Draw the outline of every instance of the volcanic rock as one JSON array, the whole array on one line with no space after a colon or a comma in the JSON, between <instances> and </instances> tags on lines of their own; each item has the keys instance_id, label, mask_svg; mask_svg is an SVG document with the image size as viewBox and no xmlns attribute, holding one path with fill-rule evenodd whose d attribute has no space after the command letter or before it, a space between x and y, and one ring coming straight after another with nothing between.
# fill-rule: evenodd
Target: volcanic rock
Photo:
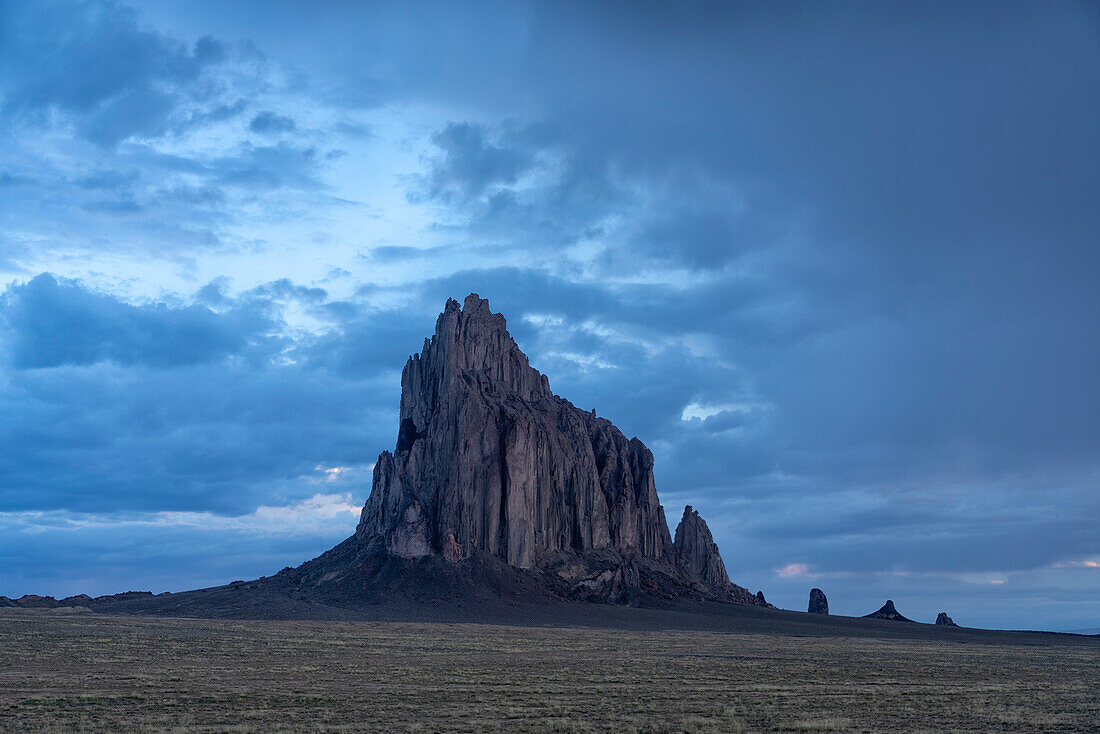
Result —
<instances>
[{"instance_id":1,"label":"volcanic rock","mask_svg":"<svg viewBox=\"0 0 1100 734\"><path fill-rule=\"evenodd\" d=\"M687 574L698 579L706 586L717 589L728 588L730 582L717 546L714 542L706 522L700 516L698 512L688 505L675 532L674 551L676 565Z\"/></svg>"},{"instance_id":2,"label":"volcanic rock","mask_svg":"<svg viewBox=\"0 0 1100 734\"><path fill-rule=\"evenodd\" d=\"M897 621L913 621L898 613L892 600L887 600L885 604L878 610L870 614L864 616L864 618L876 618Z\"/></svg>"},{"instance_id":3,"label":"volcanic rock","mask_svg":"<svg viewBox=\"0 0 1100 734\"><path fill-rule=\"evenodd\" d=\"M398 437L394 452L382 452L375 465L372 488L354 537L361 548L374 548L400 559L442 558L451 563L499 561L512 568L545 571L557 594L619 601L637 591L666 598L694 594L751 604L767 604L730 582L706 523L688 507L673 543L655 487L652 452L637 438L628 439L610 422L552 393L547 378L532 367L507 331L504 316L492 312L487 301L471 293L462 306L449 298L430 339L407 362L402 373Z\"/></svg>"},{"instance_id":4,"label":"volcanic rock","mask_svg":"<svg viewBox=\"0 0 1100 734\"><path fill-rule=\"evenodd\" d=\"M958 627L958 625L948 616L946 612L940 612L937 617L935 621L935 625L950 626Z\"/></svg>"},{"instance_id":5,"label":"volcanic rock","mask_svg":"<svg viewBox=\"0 0 1100 734\"><path fill-rule=\"evenodd\" d=\"M637 439L627 440L609 421L599 418L552 394L546 377L533 369L508 333L503 315L490 312L488 302L472 294L461 309L456 301L449 300L422 352L410 358L403 370L399 433L395 453L384 452L376 462L373 487L355 534L361 538L383 537L391 553L410 559L440 552L447 537L452 536L465 555L478 549L520 568L534 566L543 554L559 551L584 552L605 548L651 558L666 557L672 542L654 486L652 453Z\"/></svg>"},{"instance_id":6,"label":"volcanic rock","mask_svg":"<svg viewBox=\"0 0 1100 734\"><path fill-rule=\"evenodd\" d=\"M808 613L829 615L829 609L827 597L821 589L817 588L812 588L809 595Z\"/></svg>"}]
</instances>

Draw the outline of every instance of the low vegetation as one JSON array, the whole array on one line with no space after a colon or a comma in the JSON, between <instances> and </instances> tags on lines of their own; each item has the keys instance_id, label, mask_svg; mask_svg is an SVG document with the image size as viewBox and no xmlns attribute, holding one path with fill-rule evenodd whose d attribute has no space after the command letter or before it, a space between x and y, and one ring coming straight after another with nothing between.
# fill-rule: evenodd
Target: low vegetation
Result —
<instances>
[{"instance_id":1,"label":"low vegetation","mask_svg":"<svg viewBox=\"0 0 1100 734\"><path fill-rule=\"evenodd\" d=\"M1100 645L967 644L938 641L818 638L754 634L354 622L256 622L118 617L22 612L0 613L0 731L96 731L143 730L226 732L314 731L558 731L719 732L742 731L1076 731L1092 729L1100 719Z\"/></svg>"}]
</instances>

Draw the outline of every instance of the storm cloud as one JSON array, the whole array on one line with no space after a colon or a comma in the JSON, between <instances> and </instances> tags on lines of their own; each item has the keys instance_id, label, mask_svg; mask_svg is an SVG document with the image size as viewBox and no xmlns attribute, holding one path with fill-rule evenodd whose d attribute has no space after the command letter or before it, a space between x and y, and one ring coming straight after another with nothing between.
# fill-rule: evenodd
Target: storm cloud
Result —
<instances>
[{"instance_id":1,"label":"storm cloud","mask_svg":"<svg viewBox=\"0 0 1100 734\"><path fill-rule=\"evenodd\" d=\"M0 298L1 522L13 530L5 562L34 566L17 539L35 533L84 550L95 570L22 572L16 592L80 591L78 579L111 577L108 524L134 528L183 511L221 519L200 537L250 569L291 563L354 526L352 513L330 515L341 531L268 542L252 518L260 507L298 507L316 494L365 500L370 462L394 441L400 366L429 333L446 298L477 292L508 317L511 332L558 393L609 418L654 449L659 493L668 508L690 502L708 517L733 578L781 605L801 609L810 586L822 586L838 613L868 613L889 596L910 616L930 618L943 607L964 625L1096 627L1100 454L1099 225L1094 213L1100 175L1100 21L1089 4L971 3L903 7L862 4L698 3L687 6L533 2L463 11L448 3L404 7L191 1L131 9L119 4L16 4L4 9L0 65L0 269L8 286ZM200 568L174 582L138 562L124 572L171 589L224 568L183 541L164 552Z\"/></svg>"}]
</instances>

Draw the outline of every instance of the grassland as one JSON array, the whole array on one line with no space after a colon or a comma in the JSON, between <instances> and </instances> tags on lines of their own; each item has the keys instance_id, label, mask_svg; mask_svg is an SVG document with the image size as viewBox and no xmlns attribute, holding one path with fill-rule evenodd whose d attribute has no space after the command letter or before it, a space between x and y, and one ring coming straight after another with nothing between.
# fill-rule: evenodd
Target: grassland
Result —
<instances>
[{"instance_id":1,"label":"grassland","mask_svg":"<svg viewBox=\"0 0 1100 734\"><path fill-rule=\"evenodd\" d=\"M997 644L691 632L359 622L250 622L20 613L0 614L0 731L106 731L147 730L233 732L306 731L650 731L654 732L807 731L1097 731L1100 726L1100 646Z\"/></svg>"}]
</instances>

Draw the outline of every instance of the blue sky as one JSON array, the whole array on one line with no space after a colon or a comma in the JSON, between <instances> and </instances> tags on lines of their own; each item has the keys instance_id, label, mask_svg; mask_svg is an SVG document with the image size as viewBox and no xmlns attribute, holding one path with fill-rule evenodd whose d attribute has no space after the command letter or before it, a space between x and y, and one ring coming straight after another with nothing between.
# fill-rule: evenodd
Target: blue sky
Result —
<instances>
[{"instance_id":1,"label":"blue sky","mask_svg":"<svg viewBox=\"0 0 1100 734\"><path fill-rule=\"evenodd\" d=\"M477 292L508 317L511 332L556 391L640 437L656 454L658 490L671 518L690 502L709 520L732 578L784 607L804 609L810 586L824 588L836 613L866 614L891 597L905 615L930 622L943 609L963 625L1067 629L1100 625L1100 288L1100 12L1090 3L795 4L409 3L189 2L5 2L0 19L0 594L178 590L265 574L315 555L352 532L377 453L395 443L400 367L430 331L445 299Z\"/></svg>"}]
</instances>

